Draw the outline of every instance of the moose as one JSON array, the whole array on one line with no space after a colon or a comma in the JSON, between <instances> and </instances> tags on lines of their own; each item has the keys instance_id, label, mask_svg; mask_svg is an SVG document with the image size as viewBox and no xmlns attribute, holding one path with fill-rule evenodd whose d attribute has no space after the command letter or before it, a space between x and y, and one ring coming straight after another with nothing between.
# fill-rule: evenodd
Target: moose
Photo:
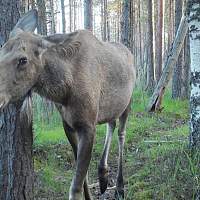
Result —
<instances>
[{"instance_id":1,"label":"moose","mask_svg":"<svg viewBox=\"0 0 200 200\"><path fill-rule=\"evenodd\" d=\"M47 36L41 36L33 33L37 25L37 10L31 10L22 17L11 32L9 39L0 50L0 107L3 108L8 104L24 98L33 91L55 103L56 106L61 115L65 132L70 144L71 144L76 162L76 167L69 193L69 200L82 200L84 196L86 200L92 200L88 185L87 173L91 157L93 145L95 138L97 124L107 123L107 130L105 142L101 159L100 159L98 171L100 188L102 194L106 191L108 183L108 157L112 136L116 126L116 120L119 120L118 138L119 142L119 147L118 170L116 185L116 193L120 198L124 196L123 165L123 151L125 139L126 128L126 124L131 104L131 100L136 74L133 62L133 57L130 51L124 46L118 43L100 42L90 31L82 30L67 34L58 34Z\"/></svg>"}]
</instances>

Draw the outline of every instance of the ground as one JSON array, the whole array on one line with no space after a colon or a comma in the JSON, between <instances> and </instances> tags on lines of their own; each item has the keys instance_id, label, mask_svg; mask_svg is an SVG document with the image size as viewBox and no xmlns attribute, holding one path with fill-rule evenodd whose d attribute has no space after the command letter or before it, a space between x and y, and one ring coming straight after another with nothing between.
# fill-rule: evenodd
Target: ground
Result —
<instances>
[{"instance_id":1,"label":"ground","mask_svg":"<svg viewBox=\"0 0 200 200\"><path fill-rule=\"evenodd\" d=\"M164 108L161 113L146 113L145 106L148 102L148 97L142 92L138 90L134 94L131 114L128 121L124 163L125 191L125 200L148 200L152 199L165 200L185 200L194 199L200 186L200 152L192 152L188 148L189 122L188 100L171 100L169 91L165 96L163 104ZM67 141L60 122L56 112L51 112L48 122L42 119L47 117L35 117L34 124L35 139L34 142L35 183L35 199L52 200L68 200L68 192L75 165L71 148ZM98 162L100 158L103 146L105 135L105 124L97 127L97 135L89 171L89 181L92 186L92 190L94 199L100 199L97 175ZM110 170L109 185L110 189L105 193L105 199L114 200L114 191L112 188L115 184L117 169L118 145L116 129L113 140L109 158ZM42 112L41 108L35 110Z\"/></svg>"}]
</instances>

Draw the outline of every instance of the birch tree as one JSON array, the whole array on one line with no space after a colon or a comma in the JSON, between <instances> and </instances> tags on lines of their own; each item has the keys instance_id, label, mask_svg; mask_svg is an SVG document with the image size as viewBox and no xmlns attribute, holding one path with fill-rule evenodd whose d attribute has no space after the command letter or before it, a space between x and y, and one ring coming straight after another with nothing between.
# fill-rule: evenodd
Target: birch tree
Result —
<instances>
[{"instance_id":1,"label":"birch tree","mask_svg":"<svg viewBox=\"0 0 200 200\"><path fill-rule=\"evenodd\" d=\"M190 1L192 0L190 0L188 5L189 13L189 18L190 38L190 45L191 65L191 84L190 105L190 109L191 107L190 114L190 146L193 147L200 147L200 4L199 0Z\"/></svg>"}]
</instances>

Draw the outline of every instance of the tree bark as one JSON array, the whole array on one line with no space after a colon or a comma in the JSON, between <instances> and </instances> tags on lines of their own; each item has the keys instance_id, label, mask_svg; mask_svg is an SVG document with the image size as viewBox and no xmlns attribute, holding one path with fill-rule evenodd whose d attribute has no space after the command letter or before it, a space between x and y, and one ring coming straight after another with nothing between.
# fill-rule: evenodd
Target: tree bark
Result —
<instances>
[{"instance_id":1,"label":"tree bark","mask_svg":"<svg viewBox=\"0 0 200 200\"><path fill-rule=\"evenodd\" d=\"M106 41L107 39L107 0L102 0L103 2L103 22L104 20L103 25L103 40Z\"/></svg>"},{"instance_id":2,"label":"tree bark","mask_svg":"<svg viewBox=\"0 0 200 200\"><path fill-rule=\"evenodd\" d=\"M152 94L154 89L154 64L153 43L153 29L152 8L152 0L147 0L148 19L148 64L147 81L147 90L149 94Z\"/></svg>"},{"instance_id":3,"label":"tree bark","mask_svg":"<svg viewBox=\"0 0 200 200\"><path fill-rule=\"evenodd\" d=\"M177 64L175 66L172 79L172 98L175 99L176 99L181 97L182 79L182 75L183 57L183 51L182 49L178 58ZM182 16L183 4L183 0L176 0L175 3L175 32L177 32L180 22Z\"/></svg>"},{"instance_id":4,"label":"tree bark","mask_svg":"<svg viewBox=\"0 0 200 200\"><path fill-rule=\"evenodd\" d=\"M184 57L183 74L183 81L182 85L181 98L184 99L188 99L189 97L190 87L189 87L190 71L190 49L189 34L189 30L188 32L185 40L184 47Z\"/></svg>"},{"instance_id":5,"label":"tree bark","mask_svg":"<svg viewBox=\"0 0 200 200\"><path fill-rule=\"evenodd\" d=\"M190 37L190 45L191 65L191 78L190 80L191 84L190 105L190 146L195 148L199 148L200 146L200 94L200 34L199 36L200 28L200 18L199 14L200 10L200 5L199 1L189 1L189 5L188 7L190 12L189 17Z\"/></svg>"},{"instance_id":6,"label":"tree bark","mask_svg":"<svg viewBox=\"0 0 200 200\"><path fill-rule=\"evenodd\" d=\"M92 0L84 0L84 28L90 30L92 33L93 29L93 20L92 5Z\"/></svg>"},{"instance_id":7,"label":"tree bark","mask_svg":"<svg viewBox=\"0 0 200 200\"><path fill-rule=\"evenodd\" d=\"M122 43L129 48L130 48L129 37L129 29L130 31L129 27L130 11L130 0L123 0L122 11L121 27L121 43Z\"/></svg>"},{"instance_id":8,"label":"tree bark","mask_svg":"<svg viewBox=\"0 0 200 200\"><path fill-rule=\"evenodd\" d=\"M55 1L51 0L48 2L50 3L50 7L51 21L51 31L50 29L51 34L55 34L56 32L55 18L54 13L54 2Z\"/></svg>"},{"instance_id":9,"label":"tree bark","mask_svg":"<svg viewBox=\"0 0 200 200\"><path fill-rule=\"evenodd\" d=\"M172 48L169 52L166 61L161 77L156 87L147 107L147 110L150 111L157 111L161 109L161 104L162 96L167 85L170 79L173 69L173 67L177 61L179 55L183 46L184 42L188 29L188 24L186 16L183 15L177 32Z\"/></svg>"},{"instance_id":10,"label":"tree bark","mask_svg":"<svg viewBox=\"0 0 200 200\"><path fill-rule=\"evenodd\" d=\"M47 35L47 22L46 13L46 9L45 0L37 0L38 14L38 23L37 30L38 34L45 35Z\"/></svg>"},{"instance_id":11,"label":"tree bark","mask_svg":"<svg viewBox=\"0 0 200 200\"><path fill-rule=\"evenodd\" d=\"M69 22L70 24L69 27L71 33L72 31L72 0L69 0L69 20L70 18Z\"/></svg>"},{"instance_id":12,"label":"tree bark","mask_svg":"<svg viewBox=\"0 0 200 200\"><path fill-rule=\"evenodd\" d=\"M61 0L61 5L62 19L62 32L65 33L66 33L66 24L65 11L65 1L63 0Z\"/></svg>"},{"instance_id":13,"label":"tree bark","mask_svg":"<svg viewBox=\"0 0 200 200\"><path fill-rule=\"evenodd\" d=\"M15 104L10 104L4 111L0 113L0 175L0 199L5 200L29 200L33 199L34 195L33 190L34 179L34 175L32 153L33 136L32 131L31 112L30 108L24 111L30 116L25 115L21 116L20 110L22 105L22 101Z\"/></svg>"},{"instance_id":14,"label":"tree bark","mask_svg":"<svg viewBox=\"0 0 200 200\"><path fill-rule=\"evenodd\" d=\"M162 51L163 47L162 45L162 41L163 33L162 35L163 29L163 0L158 0L158 21L156 33L156 37L155 54L155 70L156 82L158 83L160 79L162 71Z\"/></svg>"},{"instance_id":15,"label":"tree bark","mask_svg":"<svg viewBox=\"0 0 200 200\"><path fill-rule=\"evenodd\" d=\"M23 101L13 104L8 105L5 109L0 111L0 200L33 200L33 190L34 176L32 154L32 137L33 139L32 130L32 119L31 110L30 106L24 108L24 116L20 111ZM20 0L0 0L0 10L1 14L0 21L0 33L4 40L4 42L7 40L10 32L18 20L20 16L19 10L20 8Z\"/></svg>"}]
</instances>

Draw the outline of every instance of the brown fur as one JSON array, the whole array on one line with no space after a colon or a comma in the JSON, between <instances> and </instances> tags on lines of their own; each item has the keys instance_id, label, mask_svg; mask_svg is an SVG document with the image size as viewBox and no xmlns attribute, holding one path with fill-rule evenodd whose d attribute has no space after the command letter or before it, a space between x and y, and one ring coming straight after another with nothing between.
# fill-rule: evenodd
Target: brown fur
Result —
<instances>
[{"instance_id":1,"label":"brown fur","mask_svg":"<svg viewBox=\"0 0 200 200\"><path fill-rule=\"evenodd\" d=\"M100 41L88 31L82 30L74 33L63 35L64 34L47 37L43 37L25 32L21 32L7 42L0 52L0 103L7 104L8 102L15 101L27 95L30 90L32 90L56 103L64 121L70 128L76 132L79 139L79 146L77 156L77 167L75 176L70 191L70 200L78 200L82 199L82 186L88 167L91 155L92 144L95 136L95 125L101 123L110 122L119 118L125 111L129 105L135 80L135 70L132 55L126 47L120 44L113 44ZM26 57L28 61L25 65L21 66L18 63L21 57Z\"/></svg>"}]
</instances>

